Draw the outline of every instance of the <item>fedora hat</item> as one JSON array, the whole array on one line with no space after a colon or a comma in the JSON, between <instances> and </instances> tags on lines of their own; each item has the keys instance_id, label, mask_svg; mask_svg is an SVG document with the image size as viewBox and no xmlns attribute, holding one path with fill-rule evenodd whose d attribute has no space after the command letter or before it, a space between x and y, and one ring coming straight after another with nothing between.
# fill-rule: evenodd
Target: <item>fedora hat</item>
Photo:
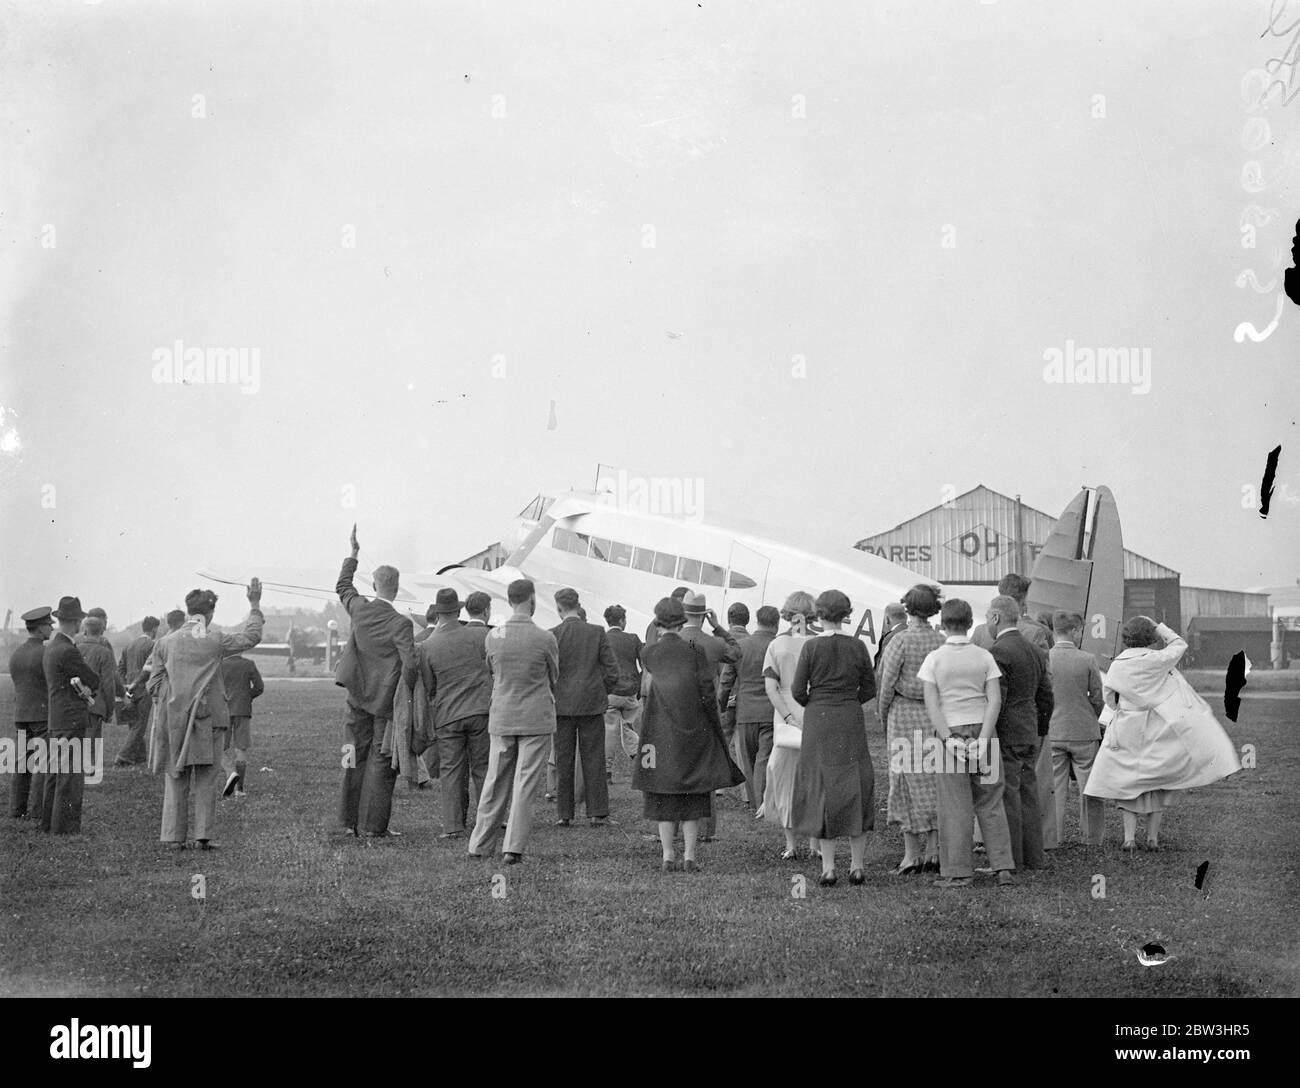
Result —
<instances>
[{"instance_id":1,"label":"fedora hat","mask_svg":"<svg viewBox=\"0 0 1300 1088\"><path fill-rule=\"evenodd\" d=\"M692 591L688 591L682 600L682 606L685 613L690 614L704 614L707 610L707 605L706 596L702 593Z\"/></svg>"},{"instance_id":2,"label":"fedora hat","mask_svg":"<svg viewBox=\"0 0 1300 1088\"><path fill-rule=\"evenodd\" d=\"M54 613L55 617L62 621L81 621L87 614L82 608L79 598L74 596L65 596L60 599L58 607Z\"/></svg>"},{"instance_id":3,"label":"fedora hat","mask_svg":"<svg viewBox=\"0 0 1300 1088\"><path fill-rule=\"evenodd\" d=\"M439 614L459 614L463 606L455 588L445 588L437 591L433 611Z\"/></svg>"}]
</instances>

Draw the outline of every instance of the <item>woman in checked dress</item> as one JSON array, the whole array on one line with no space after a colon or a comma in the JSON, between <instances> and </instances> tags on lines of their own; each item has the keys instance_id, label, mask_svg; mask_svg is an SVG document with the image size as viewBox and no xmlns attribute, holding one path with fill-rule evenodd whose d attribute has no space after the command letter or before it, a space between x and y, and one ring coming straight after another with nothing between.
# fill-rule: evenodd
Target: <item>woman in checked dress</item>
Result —
<instances>
[{"instance_id":1,"label":"woman in checked dress","mask_svg":"<svg viewBox=\"0 0 1300 1088\"><path fill-rule=\"evenodd\" d=\"M938 793L936 776L913 764L925 750L925 740L938 738L924 703L924 685L916 675L927 654L944 644L944 636L930 625L929 619L940 611L939 591L925 584L914 586L901 600L908 617L908 626L889 641L881 662L878 711L886 727L890 764L887 822L902 826L906 853L895 873L903 875L925 871L939 872L938 839Z\"/></svg>"}]
</instances>

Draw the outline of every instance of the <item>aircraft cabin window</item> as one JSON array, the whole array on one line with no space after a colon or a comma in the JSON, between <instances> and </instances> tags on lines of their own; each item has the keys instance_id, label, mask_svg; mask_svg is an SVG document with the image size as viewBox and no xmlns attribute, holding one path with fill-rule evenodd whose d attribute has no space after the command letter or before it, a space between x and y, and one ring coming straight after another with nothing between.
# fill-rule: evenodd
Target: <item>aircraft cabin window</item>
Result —
<instances>
[{"instance_id":1,"label":"aircraft cabin window","mask_svg":"<svg viewBox=\"0 0 1300 1088\"><path fill-rule=\"evenodd\" d=\"M655 554L653 550L635 547L632 563L632 568L642 571L649 572L653 571L653 566Z\"/></svg>"},{"instance_id":2,"label":"aircraft cabin window","mask_svg":"<svg viewBox=\"0 0 1300 1088\"><path fill-rule=\"evenodd\" d=\"M700 584L704 585L723 586L725 581L725 571L723 567L705 562L702 566Z\"/></svg>"},{"instance_id":3,"label":"aircraft cabin window","mask_svg":"<svg viewBox=\"0 0 1300 1088\"><path fill-rule=\"evenodd\" d=\"M654 560L653 573L657 575L670 578L674 576L677 564L677 556L668 554L656 552Z\"/></svg>"},{"instance_id":4,"label":"aircraft cabin window","mask_svg":"<svg viewBox=\"0 0 1300 1088\"><path fill-rule=\"evenodd\" d=\"M626 567L631 566L632 550L632 545L616 542L611 542L610 548L609 561L614 564Z\"/></svg>"},{"instance_id":5,"label":"aircraft cabin window","mask_svg":"<svg viewBox=\"0 0 1300 1088\"><path fill-rule=\"evenodd\" d=\"M754 580L740 573L733 571L730 576L730 588L754 588L758 585Z\"/></svg>"},{"instance_id":6,"label":"aircraft cabin window","mask_svg":"<svg viewBox=\"0 0 1300 1088\"><path fill-rule=\"evenodd\" d=\"M679 561L677 572L677 580L690 584L700 584L701 562L697 560L682 557Z\"/></svg>"},{"instance_id":7,"label":"aircraft cabin window","mask_svg":"<svg viewBox=\"0 0 1300 1088\"><path fill-rule=\"evenodd\" d=\"M591 558L603 561L608 561L611 548L609 540L602 538L591 538L591 550L590 554Z\"/></svg>"}]
</instances>

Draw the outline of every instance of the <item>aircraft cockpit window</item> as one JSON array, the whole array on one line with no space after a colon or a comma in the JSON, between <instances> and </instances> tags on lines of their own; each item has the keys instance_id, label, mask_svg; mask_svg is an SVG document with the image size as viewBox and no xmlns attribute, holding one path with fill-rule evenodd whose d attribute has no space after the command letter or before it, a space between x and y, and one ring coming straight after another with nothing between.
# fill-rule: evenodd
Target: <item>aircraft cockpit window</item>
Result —
<instances>
[{"instance_id":1,"label":"aircraft cockpit window","mask_svg":"<svg viewBox=\"0 0 1300 1088\"><path fill-rule=\"evenodd\" d=\"M702 565L702 570L700 580L701 585L723 586L725 582L725 571L723 567L705 562Z\"/></svg>"},{"instance_id":2,"label":"aircraft cockpit window","mask_svg":"<svg viewBox=\"0 0 1300 1088\"><path fill-rule=\"evenodd\" d=\"M646 572L652 572L655 555L654 550L637 547L634 551L632 563L632 568Z\"/></svg>"},{"instance_id":3,"label":"aircraft cockpit window","mask_svg":"<svg viewBox=\"0 0 1300 1088\"><path fill-rule=\"evenodd\" d=\"M754 588L758 585L754 580L740 573L733 571L730 576L730 587L743 589Z\"/></svg>"},{"instance_id":4,"label":"aircraft cockpit window","mask_svg":"<svg viewBox=\"0 0 1300 1088\"><path fill-rule=\"evenodd\" d=\"M674 576L677 564L677 556L669 554L656 552L654 557L653 572L656 575L670 578Z\"/></svg>"},{"instance_id":5,"label":"aircraft cockpit window","mask_svg":"<svg viewBox=\"0 0 1300 1088\"><path fill-rule=\"evenodd\" d=\"M518 517L525 520L538 520L542 499L540 495L534 498L520 513Z\"/></svg>"},{"instance_id":6,"label":"aircraft cockpit window","mask_svg":"<svg viewBox=\"0 0 1300 1088\"><path fill-rule=\"evenodd\" d=\"M701 561L682 557L679 561L677 571L677 580L690 584L701 584Z\"/></svg>"},{"instance_id":7,"label":"aircraft cockpit window","mask_svg":"<svg viewBox=\"0 0 1300 1088\"><path fill-rule=\"evenodd\" d=\"M610 542L609 562L625 567L631 566L632 552L632 546L627 544L616 542Z\"/></svg>"},{"instance_id":8,"label":"aircraft cockpit window","mask_svg":"<svg viewBox=\"0 0 1300 1088\"><path fill-rule=\"evenodd\" d=\"M555 497L545 497L541 499L541 503L539 511L539 517L545 515L549 508L555 503Z\"/></svg>"},{"instance_id":9,"label":"aircraft cockpit window","mask_svg":"<svg viewBox=\"0 0 1300 1088\"><path fill-rule=\"evenodd\" d=\"M590 557L602 561L609 561L609 557L611 549L611 542L603 538L591 538L591 544Z\"/></svg>"}]
</instances>

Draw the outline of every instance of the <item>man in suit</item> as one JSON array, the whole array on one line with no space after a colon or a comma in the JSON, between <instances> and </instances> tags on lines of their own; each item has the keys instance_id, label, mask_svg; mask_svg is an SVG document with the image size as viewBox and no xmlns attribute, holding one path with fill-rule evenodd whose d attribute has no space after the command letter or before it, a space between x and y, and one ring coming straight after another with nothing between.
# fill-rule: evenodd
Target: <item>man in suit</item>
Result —
<instances>
[{"instance_id":1,"label":"man in suit","mask_svg":"<svg viewBox=\"0 0 1300 1088\"><path fill-rule=\"evenodd\" d=\"M903 605L899 602L892 602L886 605L884 612L884 623L885 629L879 641L873 663L876 674L879 675L884 651L888 643L895 635L906 627L907 616Z\"/></svg>"},{"instance_id":2,"label":"man in suit","mask_svg":"<svg viewBox=\"0 0 1300 1088\"><path fill-rule=\"evenodd\" d=\"M192 838L203 851L217 848L211 840L215 827L221 763L230 724L230 713L221 666L222 660L259 644L265 620L260 608L261 582L253 577L246 592L250 611L239 633L221 633L212 623L218 596L211 590L194 589L185 596L186 624L160 639L148 664L148 684L155 698L155 723L150 753L151 770L165 774L160 840L181 851Z\"/></svg>"},{"instance_id":3,"label":"man in suit","mask_svg":"<svg viewBox=\"0 0 1300 1088\"><path fill-rule=\"evenodd\" d=\"M120 691L115 656L112 646L105 636L106 615L102 609L91 609L83 623L81 634L74 640L85 661L95 670L100 680L94 702L90 709L90 727L86 737L93 742L102 740L104 725L112 721Z\"/></svg>"},{"instance_id":4,"label":"man in suit","mask_svg":"<svg viewBox=\"0 0 1300 1088\"><path fill-rule=\"evenodd\" d=\"M1032 583L1030 579L1015 573L1002 576L998 584L998 594L1011 597L1016 603L1019 610L1018 628L1025 639L1045 653L1049 652L1054 641L1050 631L1031 617L1027 610L1027 596ZM1054 790L1050 746L1045 742L1040 745L1039 760L1035 772L1038 789L1038 801L1043 848L1050 850L1058 846L1055 812ZM993 637L982 623L972 632L971 641L982 648L992 651Z\"/></svg>"},{"instance_id":5,"label":"man in suit","mask_svg":"<svg viewBox=\"0 0 1300 1088\"><path fill-rule=\"evenodd\" d=\"M757 610L755 632L739 642L743 650L737 666L724 666L722 688L726 690L728 670L735 677L734 690L737 747L741 766L745 774L748 799L757 819L763 804L767 767L773 746L774 719L773 706L767 695L763 669L767 649L776 636L780 615L776 607L765 605Z\"/></svg>"},{"instance_id":6,"label":"man in suit","mask_svg":"<svg viewBox=\"0 0 1300 1088\"><path fill-rule=\"evenodd\" d=\"M462 606L455 588L438 589L432 610L435 617L431 635L417 646L418 665L430 711L436 743L443 840L466 835L469 799L477 808L485 780L489 755L488 719L493 681L486 662L487 627L483 616L463 625L458 621Z\"/></svg>"},{"instance_id":7,"label":"man in suit","mask_svg":"<svg viewBox=\"0 0 1300 1088\"><path fill-rule=\"evenodd\" d=\"M700 650L705 656L719 694L721 689L721 671L724 666L738 664L741 654L741 648L734 635L719 623L716 613L708 608L705 594L688 591L681 600L687 621L679 634L682 639ZM701 841L712 842L716 836L717 822L715 797L714 814L701 822L700 835ZM712 634L705 631L703 625L706 619L712 628Z\"/></svg>"},{"instance_id":8,"label":"man in suit","mask_svg":"<svg viewBox=\"0 0 1300 1088\"><path fill-rule=\"evenodd\" d=\"M558 826L570 826L575 810L575 752L581 758L586 792L586 812L592 826L605 824L609 811L608 781L604 772L604 716L609 696L620 683L619 665L603 629L579 618L579 594L572 588L561 588L554 596L561 623L550 630L558 646L559 675L555 687L557 786Z\"/></svg>"},{"instance_id":9,"label":"man in suit","mask_svg":"<svg viewBox=\"0 0 1300 1088\"><path fill-rule=\"evenodd\" d=\"M612 781L614 765L623 743L624 730L633 735L640 710L640 697L641 670L639 658L643 643L639 637L626 631L626 610L620 605L614 604L605 609L604 616L608 628L606 635L619 668L619 683L608 696L608 704L605 714L605 751L607 780Z\"/></svg>"},{"instance_id":10,"label":"man in suit","mask_svg":"<svg viewBox=\"0 0 1300 1088\"><path fill-rule=\"evenodd\" d=\"M125 701L118 720L128 727L127 736L115 759L115 766L133 766L145 763L147 759L147 733L152 705L152 701L143 679L143 670L153 650L160 621L155 616L146 616L141 624L142 634L124 647L118 662L118 679Z\"/></svg>"},{"instance_id":11,"label":"man in suit","mask_svg":"<svg viewBox=\"0 0 1300 1088\"><path fill-rule=\"evenodd\" d=\"M59 627L43 650L42 666L48 697L48 728L49 748L45 782L42 792L41 829L56 834L80 833L84 785L84 741L90 727L90 703L99 684L99 674L87 664L74 642L80 623L86 616L77 597L62 597L54 615Z\"/></svg>"},{"instance_id":12,"label":"man in suit","mask_svg":"<svg viewBox=\"0 0 1300 1088\"><path fill-rule=\"evenodd\" d=\"M358 564L359 545L354 524L351 536L351 555L344 560L336 588L342 605L351 619L351 637L340 663L336 683L347 688L347 717L345 723L345 766L340 799L340 822L347 833L371 839L394 836L388 827L397 769L392 764L392 752L383 750L386 733L391 746L394 699L400 682L413 688L416 671L412 623L392 606L399 589L399 570L386 564L376 568L372 575L376 596L372 601L360 595L352 584Z\"/></svg>"},{"instance_id":13,"label":"man in suit","mask_svg":"<svg viewBox=\"0 0 1300 1088\"><path fill-rule=\"evenodd\" d=\"M43 666L44 645L53 631L52 609L47 605L29 611L21 615L29 637L10 654L9 671L14 687L14 725L19 750L26 752L27 770L14 775L11 783L9 813L15 818L40 816L44 776L44 770L33 772L30 768L34 763L43 769L48 723L48 697ZM36 750L41 750L41 755L33 757Z\"/></svg>"},{"instance_id":14,"label":"man in suit","mask_svg":"<svg viewBox=\"0 0 1300 1088\"><path fill-rule=\"evenodd\" d=\"M1101 679L1095 656L1079 648L1084 622L1080 613L1059 611L1053 615L1055 642L1049 654L1054 704L1047 741L1054 780L1054 813L1058 843L1063 841L1071 768L1080 793L1080 823L1084 844L1101 845L1104 833L1104 811L1102 799L1084 795L1091 767L1100 747L1101 733L1098 720L1104 705Z\"/></svg>"},{"instance_id":15,"label":"man in suit","mask_svg":"<svg viewBox=\"0 0 1300 1088\"><path fill-rule=\"evenodd\" d=\"M737 717L736 666L723 665L719 677L719 703L722 726L729 750L735 753L739 762L739 750L736 739ZM749 637L748 625L750 621L749 608L743 602L734 602L727 610L728 630L742 646Z\"/></svg>"},{"instance_id":16,"label":"man in suit","mask_svg":"<svg viewBox=\"0 0 1300 1088\"><path fill-rule=\"evenodd\" d=\"M222 792L222 797L245 797L246 770L246 754L251 745L251 729L252 701L264 693L264 681L255 663L240 653L223 659L221 664L222 680L228 703L230 726L226 733L222 755L222 766L228 777Z\"/></svg>"},{"instance_id":17,"label":"man in suit","mask_svg":"<svg viewBox=\"0 0 1300 1088\"><path fill-rule=\"evenodd\" d=\"M1015 864L1018 869L1042 868L1044 864L1043 848L1035 767L1041 738L1048 732L1053 706L1051 679L1046 652L1028 642L1017 626L1019 611L1014 599L1000 595L992 600L986 614L986 626L994 639L992 655L1001 672L1002 704L996 727L1004 781L1003 799Z\"/></svg>"},{"instance_id":18,"label":"man in suit","mask_svg":"<svg viewBox=\"0 0 1300 1088\"><path fill-rule=\"evenodd\" d=\"M494 680L489 718L490 751L487 774L467 852L470 857L487 857L492 853L507 806L510 812L503 845L504 863L521 863L531 827L533 801L545 774L547 756L556 727L554 690L559 676L559 651L555 636L535 624L535 586L529 579L517 579L508 585L507 598L513 611L506 623L490 630L486 641L487 661Z\"/></svg>"}]
</instances>

